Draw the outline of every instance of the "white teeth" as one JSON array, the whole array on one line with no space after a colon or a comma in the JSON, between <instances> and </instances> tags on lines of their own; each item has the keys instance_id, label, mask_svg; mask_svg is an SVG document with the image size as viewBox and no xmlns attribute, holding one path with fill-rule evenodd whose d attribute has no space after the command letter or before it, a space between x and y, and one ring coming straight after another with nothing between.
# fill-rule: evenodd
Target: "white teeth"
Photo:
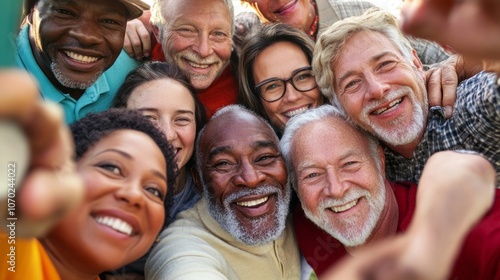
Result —
<instances>
[{"instance_id":1,"label":"white teeth","mask_svg":"<svg viewBox=\"0 0 500 280\"><path fill-rule=\"evenodd\" d=\"M378 115L388 110L394 106L398 104L402 101L401 97L400 99L394 100L393 102L389 103L389 106L388 107L379 109L374 112L377 116Z\"/></svg>"},{"instance_id":2,"label":"white teeth","mask_svg":"<svg viewBox=\"0 0 500 280\"><path fill-rule=\"evenodd\" d=\"M258 199L249 201L237 202L236 204L240 206L246 207L250 207L258 205L265 202L270 198L268 197L269 196Z\"/></svg>"},{"instance_id":3,"label":"white teeth","mask_svg":"<svg viewBox=\"0 0 500 280\"><path fill-rule=\"evenodd\" d=\"M194 67L196 68L200 68L205 69L209 67L211 65L207 64L198 64L191 61L188 61L188 65L189 64Z\"/></svg>"},{"instance_id":4,"label":"white teeth","mask_svg":"<svg viewBox=\"0 0 500 280\"><path fill-rule=\"evenodd\" d=\"M308 107L306 106L292 111L286 112L285 115L290 118L294 116L304 112L308 110Z\"/></svg>"},{"instance_id":5,"label":"white teeth","mask_svg":"<svg viewBox=\"0 0 500 280\"><path fill-rule=\"evenodd\" d=\"M65 51L65 54L72 59L77 61L81 63L91 63L96 61L99 59L96 57L85 56L69 51Z\"/></svg>"},{"instance_id":6,"label":"white teeth","mask_svg":"<svg viewBox=\"0 0 500 280\"><path fill-rule=\"evenodd\" d=\"M353 207L357 204L358 200L355 200L347 204L340 206L335 206L330 208L332 211L336 213L343 212Z\"/></svg>"},{"instance_id":7,"label":"white teeth","mask_svg":"<svg viewBox=\"0 0 500 280\"><path fill-rule=\"evenodd\" d=\"M97 223L102 224L111 228L119 232L126 234L130 236L132 234L133 230L132 226L126 222L120 219L112 217L104 216L99 216L95 218L95 219Z\"/></svg>"}]
</instances>

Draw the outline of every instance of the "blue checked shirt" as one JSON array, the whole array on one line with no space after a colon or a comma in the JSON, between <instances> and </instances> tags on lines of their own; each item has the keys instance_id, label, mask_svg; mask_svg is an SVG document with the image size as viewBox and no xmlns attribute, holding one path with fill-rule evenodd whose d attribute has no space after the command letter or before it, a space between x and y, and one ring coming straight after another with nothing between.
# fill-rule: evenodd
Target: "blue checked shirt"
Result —
<instances>
[{"instance_id":1,"label":"blue checked shirt","mask_svg":"<svg viewBox=\"0 0 500 280\"><path fill-rule=\"evenodd\" d=\"M410 160L385 147L387 177L393 181L411 181L417 183L420 178L427 159L436 152L446 150L469 150L477 152L486 157L495 167L497 174L497 187L499 187L500 175L500 86L497 82L497 76L482 72L463 82L457 87L457 98L453 115L450 119L446 119L436 110L431 110L428 119L425 135Z\"/></svg>"}]
</instances>

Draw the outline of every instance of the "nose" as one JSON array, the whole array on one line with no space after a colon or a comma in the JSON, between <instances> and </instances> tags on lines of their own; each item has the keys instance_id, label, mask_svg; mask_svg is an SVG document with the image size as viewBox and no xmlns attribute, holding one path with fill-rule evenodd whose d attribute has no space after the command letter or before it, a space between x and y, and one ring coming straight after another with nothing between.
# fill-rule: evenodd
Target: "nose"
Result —
<instances>
[{"instance_id":1,"label":"nose","mask_svg":"<svg viewBox=\"0 0 500 280\"><path fill-rule=\"evenodd\" d=\"M140 208L144 207L145 200L145 196L144 191L142 185L138 182L132 180L127 182L123 182L121 186L115 192L115 196L119 201L123 201L132 207L140 209Z\"/></svg>"},{"instance_id":2,"label":"nose","mask_svg":"<svg viewBox=\"0 0 500 280\"><path fill-rule=\"evenodd\" d=\"M165 135L168 141L171 142L176 139L178 138L177 133L173 125L170 121L162 120L160 125L161 127L161 129Z\"/></svg>"},{"instance_id":3,"label":"nose","mask_svg":"<svg viewBox=\"0 0 500 280\"><path fill-rule=\"evenodd\" d=\"M304 94L296 90L293 86L290 81L285 84L285 93L283 99L289 103L293 103L294 101L299 100L302 96Z\"/></svg>"},{"instance_id":4,"label":"nose","mask_svg":"<svg viewBox=\"0 0 500 280\"><path fill-rule=\"evenodd\" d=\"M333 169L327 169L326 173L326 177L327 179L325 183L324 191L326 195L333 198L340 199L344 196L345 193L348 188L348 183L341 179L339 177Z\"/></svg>"},{"instance_id":5,"label":"nose","mask_svg":"<svg viewBox=\"0 0 500 280\"><path fill-rule=\"evenodd\" d=\"M234 182L233 180L234 185L238 186L251 187L257 187L266 179L266 175L258 169L250 162L247 160L243 160L237 170L237 174L234 177Z\"/></svg>"},{"instance_id":6,"label":"nose","mask_svg":"<svg viewBox=\"0 0 500 280\"><path fill-rule=\"evenodd\" d=\"M69 33L72 37L76 38L82 45L87 46L98 44L103 42L103 38L98 31L99 29L98 23L91 19L82 19L79 24L72 27Z\"/></svg>"},{"instance_id":7,"label":"nose","mask_svg":"<svg viewBox=\"0 0 500 280\"><path fill-rule=\"evenodd\" d=\"M367 85L367 93L366 98L369 100L382 98L390 88L390 85L380 78L375 75L371 73L367 74L365 77Z\"/></svg>"},{"instance_id":8,"label":"nose","mask_svg":"<svg viewBox=\"0 0 500 280\"><path fill-rule=\"evenodd\" d=\"M203 32L201 32L198 36L198 38L193 47L194 51L201 57L207 57L213 53L213 50L211 42L209 38L209 34L207 34Z\"/></svg>"}]
</instances>

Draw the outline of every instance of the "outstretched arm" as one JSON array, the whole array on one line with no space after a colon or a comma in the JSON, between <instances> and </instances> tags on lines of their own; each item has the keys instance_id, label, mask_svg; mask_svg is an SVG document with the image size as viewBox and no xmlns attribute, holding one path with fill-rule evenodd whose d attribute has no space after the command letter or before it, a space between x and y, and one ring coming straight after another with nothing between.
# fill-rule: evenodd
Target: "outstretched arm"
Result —
<instances>
[{"instance_id":1,"label":"outstretched arm","mask_svg":"<svg viewBox=\"0 0 500 280\"><path fill-rule=\"evenodd\" d=\"M0 161L4 170L10 168L6 178L2 178L1 186L0 206L2 219L6 221L7 217L12 218L7 210L12 208L16 218L16 231L19 236L39 236L46 232L58 219L79 201L83 194L83 186L79 176L77 176L72 158L73 152L73 146L68 128L63 122L62 110L54 105L43 103L39 100L38 90L31 77L24 71L1 69L0 74L0 124L5 130L8 122L11 127L10 131L15 138L15 128L21 128L20 140L24 136L28 145L23 148L21 143L0 143L0 151L8 151L12 158L4 153L0 154ZM29 157L24 164L27 169L24 178L20 178L22 161L14 159L21 154L24 148ZM19 177L15 180L7 180L14 178L14 174ZM7 135L3 134L2 139L7 139ZM1 229L7 230L6 226Z\"/></svg>"},{"instance_id":2,"label":"outstretched arm","mask_svg":"<svg viewBox=\"0 0 500 280\"><path fill-rule=\"evenodd\" d=\"M466 154L453 151L438 152L428 160L419 183L415 213L411 225L405 233L366 249L354 258L346 259L332 270L324 279L445 279L450 272L463 241L472 227L476 224L492 205L494 197L494 191L496 183L496 173L492 165L481 156L473 154Z\"/></svg>"}]
</instances>

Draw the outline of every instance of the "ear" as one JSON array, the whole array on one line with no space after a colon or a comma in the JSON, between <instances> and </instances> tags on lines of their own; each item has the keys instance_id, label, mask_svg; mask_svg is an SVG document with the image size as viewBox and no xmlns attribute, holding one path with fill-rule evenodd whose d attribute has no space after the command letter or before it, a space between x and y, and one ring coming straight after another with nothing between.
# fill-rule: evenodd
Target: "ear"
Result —
<instances>
[{"instance_id":1,"label":"ear","mask_svg":"<svg viewBox=\"0 0 500 280\"><path fill-rule=\"evenodd\" d=\"M412 49L412 62L414 66L418 69L420 73L422 73L424 80L426 79L425 71L424 70L423 65L415 49Z\"/></svg>"},{"instance_id":2,"label":"ear","mask_svg":"<svg viewBox=\"0 0 500 280\"><path fill-rule=\"evenodd\" d=\"M156 25L152 25L152 27L153 33L156 39L156 41L160 43L160 44L162 43L160 37L160 33L159 29Z\"/></svg>"},{"instance_id":3,"label":"ear","mask_svg":"<svg viewBox=\"0 0 500 280\"><path fill-rule=\"evenodd\" d=\"M31 8L28 13L26 17L27 22L31 25L33 24L33 19L34 7L31 7Z\"/></svg>"}]
</instances>

